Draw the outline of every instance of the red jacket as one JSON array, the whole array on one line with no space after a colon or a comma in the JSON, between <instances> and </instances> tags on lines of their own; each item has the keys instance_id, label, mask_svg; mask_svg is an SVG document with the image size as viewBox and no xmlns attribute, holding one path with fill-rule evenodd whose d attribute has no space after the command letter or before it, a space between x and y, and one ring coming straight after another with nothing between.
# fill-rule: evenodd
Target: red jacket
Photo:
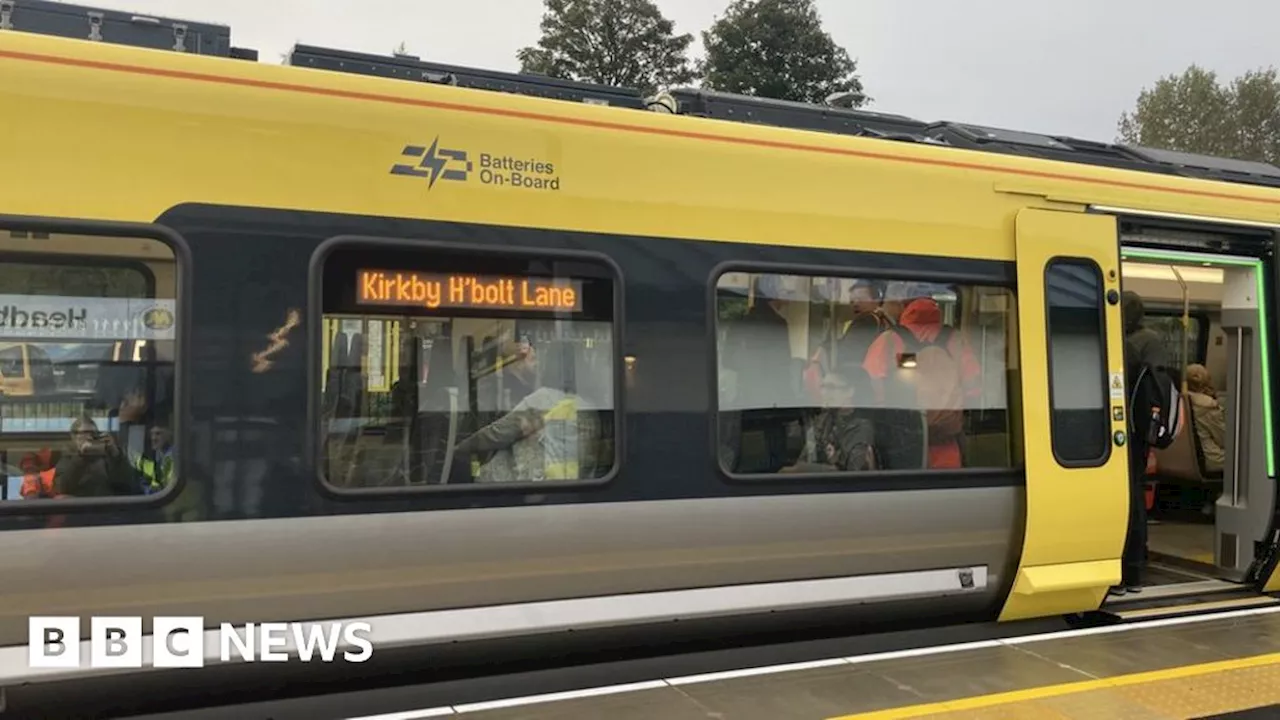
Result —
<instances>
[{"instance_id":1,"label":"red jacket","mask_svg":"<svg viewBox=\"0 0 1280 720\"><path fill-rule=\"evenodd\" d=\"M924 298L915 300L908 304L899 318L899 324L923 342L929 342L937 337L942 328L941 310L933 299ZM904 350L902 340L895 332L888 331L879 335L868 350L864 368L873 381L886 380L894 359ZM946 348L958 364L966 399L980 398L981 390L979 381L982 373L981 366L959 332L953 332ZM930 468L962 468L962 459L958 441L953 439L929 447ZM877 383L878 402L883 403L883 384Z\"/></svg>"}]
</instances>

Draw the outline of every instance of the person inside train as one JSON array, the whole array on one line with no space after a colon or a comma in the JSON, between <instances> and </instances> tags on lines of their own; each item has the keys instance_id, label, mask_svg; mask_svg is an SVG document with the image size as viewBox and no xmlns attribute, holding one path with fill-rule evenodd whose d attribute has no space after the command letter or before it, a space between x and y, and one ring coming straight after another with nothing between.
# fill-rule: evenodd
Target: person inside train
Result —
<instances>
[{"instance_id":1,"label":"person inside train","mask_svg":"<svg viewBox=\"0 0 1280 720\"><path fill-rule=\"evenodd\" d=\"M65 452L55 468L54 491L56 495L75 497L103 497L136 495L142 492L135 472L113 434L100 432L94 420L86 414L73 421L71 429L71 447Z\"/></svg>"},{"instance_id":2,"label":"person inside train","mask_svg":"<svg viewBox=\"0 0 1280 720\"><path fill-rule=\"evenodd\" d=\"M168 421L156 421L149 429L150 453L144 453L130 449L128 453L130 462L139 480L143 494L155 494L174 484L176 477L176 448L172 426ZM199 519L202 515L199 483L189 477L176 498L164 506L164 514L170 522Z\"/></svg>"},{"instance_id":3,"label":"person inside train","mask_svg":"<svg viewBox=\"0 0 1280 720\"><path fill-rule=\"evenodd\" d=\"M502 355L505 362L503 369L503 387L509 394L507 398L508 408L513 408L522 401L535 390L537 379L537 355L528 337L523 336L517 341L509 341L503 344Z\"/></svg>"},{"instance_id":4,"label":"person inside train","mask_svg":"<svg viewBox=\"0 0 1280 720\"><path fill-rule=\"evenodd\" d=\"M150 428L151 456L130 449L129 454L130 462L141 477L143 494L153 494L159 492L172 483L174 470L173 434L167 424L157 423Z\"/></svg>"},{"instance_id":5,"label":"person inside train","mask_svg":"<svg viewBox=\"0 0 1280 720\"><path fill-rule=\"evenodd\" d=\"M721 450L728 469L742 473L775 472L786 464L788 457L787 425L793 423L798 408L809 405L800 395L805 360L793 360L788 322L784 314L787 303L782 280L778 275L755 276L749 299L749 309L742 317L728 322L723 352L727 369L733 372L736 410L724 414L723 424L737 424L737 430L729 429L727 436L740 438L749 434L760 434L763 440L758 451L746 451L741 443Z\"/></svg>"},{"instance_id":6,"label":"person inside train","mask_svg":"<svg viewBox=\"0 0 1280 720\"><path fill-rule=\"evenodd\" d=\"M1122 295L1122 313L1124 324L1126 362L1135 365L1145 365L1155 368L1169 370L1169 367L1163 342L1158 332L1142 325L1145 318L1145 307L1141 296L1133 291L1125 291Z\"/></svg>"},{"instance_id":7,"label":"person inside train","mask_svg":"<svg viewBox=\"0 0 1280 720\"><path fill-rule=\"evenodd\" d=\"M1190 364L1186 370L1188 399L1192 414L1191 420L1199 439L1203 455L1205 470L1211 473L1221 473L1225 460L1225 412L1217 398L1217 393L1208 370L1202 364Z\"/></svg>"},{"instance_id":8,"label":"person inside train","mask_svg":"<svg viewBox=\"0 0 1280 720\"><path fill-rule=\"evenodd\" d=\"M775 275L761 275L756 278L754 292L745 315L731 324L726 344L727 354L736 371L739 392L746 408L790 407L795 399L790 391L794 389L794 379L790 382L779 382L778 374L793 370L789 325L784 313L787 303L781 278Z\"/></svg>"},{"instance_id":9,"label":"person inside train","mask_svg":"<svg viewBox=\"0 0 1280 720\"><path fill-rule=\"evenodd\" d=\"M871 346L879 335L888 328L893 322L883 308L883 292L879 285L870 281L856 281L850 289L852 317L837 344L838 362L843 365L847 361L861 361L865 359Z\"/></svg>"},{"instance_id":10,"label":"person inside train","mask_svg":"<svg viewBox=\"0 0 1280 720\"><path fill-rule=\"evenodd\" d=\"M582 400L577 393L571 353L565 342L551 342L540 351L538 386L508 413L458 443L454 452L464 457L482 453L493 453L480 469L476 482L487 483L578 479L579 461L579 438L578 415Z\"/></svg>"},{"instance_id":11,"label":"person inside train","mask_svg":"<svg viewBox=\"0 0 1280 720\"><path fill-rule=\"evenodd\" d=\"M980 395L981 366L961 333L943 323L941 309L925 284L899 284L893 289L895 299L907 298L897 324L879 335L868 351L864 366L876 389L876 400L886 409L911 409L924 413L927 438L927 463L930 468L963 468L963 456L960 440L964 431L964 408L967 401L975 399Z\"/></svg>"},{"instance_id":12,"label":"person inside train","mask_svg":"<svg viewBox=\"0 0 1280 720\"><path fill-rule=\"evenodd\" d=\"M808 473L842 471L864 471L874 469L874 428L870 420L858 413L858 401L871 395L866 371L856 364L851 363L826 373L822 379L823 407L811 421L806 429L806 440L797 463L782 469L782 473Z\"/></svg>"},{"instance_id":13,"label":"person inside train","mask_svg":"<svg viewBox=\"0 0 1280 720\"><path fill-rule=\"evenodd\" d=\"M823 395L821 388L822 376L834 365L842 366L851 362L861 363L865 358L870 347L877 337L890 326L891 322L881 309L882 287L872 280L855 280L849 289L847 304L840 305L836 310L837 338L834 342L834 354L831 347L833 343L828 339L821 343L811 357L805 371L805 385L810 401L821 403Z\"/></svg>"},{"instance_id":14,"label":"person inside train","mask_svg":"<svg viewBox=\"0 0 1280 720\"><path fill-rule=\"evenodd\" d=\"M21 469L23 473L23 478L20 488L20 496L25 499L51 499L57 497L54 484L55 476L55 466L52 450L46 447L24 454L19 463Z\"/></svg>"},{"instance_id":15,"label":"person inside train","mask_svg":"<svg viewBox=\"0 0 1280 720\"><path fill-rule=\"evenodd\" d=\"M896 325L899 321L908 304L915 299L914 295L918 283L897 281L888 283L881 297L880 304L880 311L890 325Z\"/></svg>"},{"instance_id":16,"label":"person inside train","mask_svg":"<svg viewBox=\"0 0 1280 720\"><path fill-rule=\"evenodd\" d=\"M1150 408L1129 407L1130 426L1129 451L1129 486L1130 494L1128 526L1122 556L1122 575L1121 584L1110 589L1113 595L1141 592L1142 582L1147 554L1147 521L1145 488L1148 464L1151 459L1152 449L1148 447L1147 434L1150 429ZM1145 314L1144 302L1135 291L1123 291L1121 304L1124 332L1124 358L1126 370L1127 395L1132 398L1141 367L1162 372L1167 366L1166 353L1158 333L1142 325Z\"/></svg>"}]
</instances>

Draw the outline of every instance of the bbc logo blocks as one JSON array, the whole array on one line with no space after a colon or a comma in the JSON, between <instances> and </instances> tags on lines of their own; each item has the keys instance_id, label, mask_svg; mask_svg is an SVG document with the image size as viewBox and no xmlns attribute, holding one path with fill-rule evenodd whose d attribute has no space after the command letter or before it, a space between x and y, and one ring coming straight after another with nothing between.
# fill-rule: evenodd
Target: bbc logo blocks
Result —
<instances>
[{"instance_id":1,"label":"bbc logo blocks","mask_svg":"<svg viewBox=\"0 0 1280 720\"><path fill-rule=\"evenodd\" d=\"M92 617L91 622L89 667L139 668L143 666L143 637L141 617ZM171 668L203 667L204 663L204 620L200 617L156 617L153 624L151 666ZM80 619L75 617L31 617L29 624L29 666L34 667L73 668L81 666L81 648Z\"/></svg>"},{"instance_id":2,"label":"bbc logo blocks","mask_svg":"<svg viewBox=\"0 0 1280 720\"><path fill-rule=\"evenodd\" d=\"M295 657L306 663L317 657L322 662L333 662L340 649L347 648L340 654L346 662L364 662L372 655L371 625L364 622L270 623L222 624L217 632L218 656L222 662L230 662L234 653L242 661L287 662ZM88 667L97 668L140 668L144 666L144 647L151 647L150 665L159 668L199 668L206 663L206 634L204 618L196 616L153 617L151 638L144 637L141 617L94 617L90 619ZM83 667L81 621L76 617L36 616L29 618L28 665L34 668L76 668Z\"/></svg>"},{"instance_id":3,"label":"bbc logo blocks","mask_svg":"<svg viewBox=\"0 0 1280 720\"><path fill-rule=\"evenodd\" d=\"M30 617L29 622L29 635L28 646L30 667L72 668L80 667L80 622L78 617Z\"/></svg>"}]
</instances>

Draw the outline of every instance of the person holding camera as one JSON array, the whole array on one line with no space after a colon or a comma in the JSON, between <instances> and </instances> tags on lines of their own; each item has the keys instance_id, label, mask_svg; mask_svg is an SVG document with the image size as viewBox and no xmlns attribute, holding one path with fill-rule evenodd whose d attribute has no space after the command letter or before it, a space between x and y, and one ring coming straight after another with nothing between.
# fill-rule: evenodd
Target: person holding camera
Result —
<instances>
[{"instance_id":1,"label":"person holding camera","mask_svg":"<svg viewBox=\"0 0 1280 720\"><path fill-rule=\"evenodd\" d=\"M59 495L73 497L104 497L134 495L142 493L135 471L113 435L101 432L92 418L85 415L73 421L71 429L71 448L57 464L54 479L55 492Z\"/></svg>"}]
</instances>

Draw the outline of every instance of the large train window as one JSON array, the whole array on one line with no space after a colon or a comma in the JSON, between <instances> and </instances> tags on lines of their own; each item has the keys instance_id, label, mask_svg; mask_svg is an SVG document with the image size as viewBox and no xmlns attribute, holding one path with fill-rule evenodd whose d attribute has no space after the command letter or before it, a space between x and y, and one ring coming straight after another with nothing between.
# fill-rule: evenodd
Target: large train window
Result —
<instances>
[{"instance_id":1,"label":"large train window","mask_svg":"<svg viewBox=\"0 0 1280 720\"><path fill-rule=\"evenodd\" d=\"M1110 451L1110 421L1107 408L1106 342L1104 319L1103 280L1100 268L1091 260L1071 258L1053 259L1046 268L1046 300L1048 351L1051 376L1050 391L1052 445L1059 464L1070 467L1097 465L1106 460Z\"/></svg>"},{"instance_id":2,"label":"large train window","mask_svg":"<svg viewBox=\"0 0 1280 720\"><path fill-rule=\"evenodd\" d=\"M736 476L966 468L1008 468L1013 466L1013 445L1009 418L1008 359L1017 355L1011 328L1016 321L1013 292L1003 287L876 278L843 278L728 272L717 279L718 450L723 471Z\"/></svg>"},{"instance_id":3,"label":"large train window","mask_svg":"<svg viewBox=\"0 0 1280 720\"><path fill-rule=\"evenodd\" d=\"M136 237L107 237L3 230L0 240L0 455L5 471L0 500L22 503L151 495L161 492L175 481L174 402L177 266L173 249L159 240Z\"/></svg>"},{"instance_id":4,"label":"large train window","mask_svg":"<svg viewBox=\"0 0 1280 720\"><path fill-rule=\"evenodd\" d=\"M1201 310L1188 314L1185 345L1183 335L1184 331L1182 312L1181 308L1175 310L1147 307L1141 326L1156 333L1170 367L1183 368L1193 363L1204 364L1208 361L1209 319Z\"/></svg>"},{"instance_id":5,"label":"large train window","mask_svg":"<svg viewBox=\"0 0 1280 720\"><path fill-rule=\"evenodd\" d=\"M362 243L332 250L324 263L320 401L321 473L327 485L340 491L388 489L569 484L606 481L615 467L615 399L618 367L615 343L615 273L609 265L590 259L481 253L433 246L427 249Z\"/></svg>"}]
</instances>

